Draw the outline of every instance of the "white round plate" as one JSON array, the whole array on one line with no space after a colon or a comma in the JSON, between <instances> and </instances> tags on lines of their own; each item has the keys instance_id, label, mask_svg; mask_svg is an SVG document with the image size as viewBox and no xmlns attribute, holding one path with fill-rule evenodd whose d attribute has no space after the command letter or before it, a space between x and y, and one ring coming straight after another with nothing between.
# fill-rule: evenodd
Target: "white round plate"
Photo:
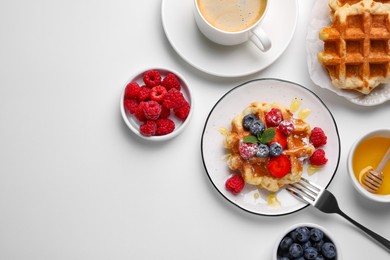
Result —
<instances>
[{"instance_id":1,"label":"white round plate","mask_svg":"<svg viewBox=\"0 0 390 260\"><path fill-rule=\"evenodd\" d=\"M307 48L307 58L309 73L312 80L316 85L329 90L355 104L363 106L373 106L378 105L390 100L390 83L382 84L374 89L369 95L365 95L356 91L351 91L339 89L334 87L327 72L318 60L317 53L323 51L323 42L319 38L319 32L322 28L330 25L330 21L329 14L330 10L328 5L328 1L319 1L319 0L314 3L309 22L306 40Z\"/></svg>"},{"instance_id":2,"label":"white round plate","mask_svg":"<svg viewBox=\"0 0 390 260\"><path fill-rule=\"evenodd\" d=\"M268 10L266 16L261 24L262 27L272 40L272 48L266 53L261 52L252 42L248 42L235 46L224 46L216 44L208 40L198 29L194 19L194 0L162 0L162 22L165 33L170 43L177 53L187 62L199 70L212 75L224 77L234 77L245 76L262 70L271 64L282 54L289 44L295 31L298 15L298 5L297 0L274 0L270 1Z\"/></svg>"},{"instance_id":3,"label":"white round plate","mask_svg":"<svg viewBox=\"0 0 390 260\"><path fill-rule=\"evenodd\" d=\"M300 109L310 109L311 113L305 120L310 124L312 128L316 126L322 128L327 136L327 144L322 147L325 150L328 161L319 171L309 176L306 167L303 168L303 176L317 184L326 188L333 178L338 166L340 158L340 142L339 135L336 123L330 111L317 95L311 91L300 85L293 83L276 79L260 79L247 82L234 88L225 94L216 104L212 109L205 123L202 135L201 144L201 150L204 167L212 183L222 196L235 205L244 210L256 214L274 216L288 214L299 210L308 205L296 199L292 196L283 188L275 194L280 204L279 206L268 205L267 201L268 197L271 193L256 186L246 184L243 190L237 196L226 190L225 185L226 180L233 174L227 166L227 160L228 152L224 148L223 144L225 136L219 131L222 129L230 129L232 118L239 114L251 103L257 101L263 101L268 103L272 103L276 102L289 107L294 97L303 100ZM293 117L298 117L297 113L301 110L298 110Z\"/></svg>"}]
</instances>

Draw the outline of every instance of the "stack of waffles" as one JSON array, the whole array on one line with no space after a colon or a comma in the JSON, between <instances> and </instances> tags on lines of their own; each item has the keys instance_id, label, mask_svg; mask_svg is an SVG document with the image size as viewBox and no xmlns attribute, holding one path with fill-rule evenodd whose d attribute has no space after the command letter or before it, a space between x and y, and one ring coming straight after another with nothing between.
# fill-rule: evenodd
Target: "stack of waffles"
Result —
<instances>
[{"instance_id":1,"label":"stack of waffles","mask_svg":"<svg viewBox=\"0 0 390 260\"><path fill-rule=\"evenodd\" d=\"M294 117L290 110L281 104L275 103L271 104L263 102L253 102L240 114L233 118L231 125L231 130L227 135L225 141L225 148L230 149L231 153L227 163L229 168L233 171L239 171L246 183L258 186L272 192L276 192L283 186L287 184L294 183L300 180L302 174L304 159L312 155L315 149L309 141L311 130L310 125L305 121ZM287 146L283 153L290 159L291 165L291 172L281 178L274 177L269 171L267 167L270 158L253 157L247 160L243 159L239 153L240 142L247 136L251 134L243 128L242 122L245 115L250 114L257 115L260 120L265 122L265 114L273 108L277 108L282 112L283 120L291 120L295 127L294 131L287 137Z\"/></svg>"},{"instance_id":2,"label":"stack of waffles","mask_svg":"<svg viewBox=\"0 0 390 260\"><path fill-rule=\"evenodd\" d=\"M341 89L355 90L364 94L368 94L381 83L390 82L390 0L329 0L331 24L320 31L319 37L324 43L324 48L323 52L318 53L318 58L329 74L334 86Z\"/></svg>"}]
</instances>

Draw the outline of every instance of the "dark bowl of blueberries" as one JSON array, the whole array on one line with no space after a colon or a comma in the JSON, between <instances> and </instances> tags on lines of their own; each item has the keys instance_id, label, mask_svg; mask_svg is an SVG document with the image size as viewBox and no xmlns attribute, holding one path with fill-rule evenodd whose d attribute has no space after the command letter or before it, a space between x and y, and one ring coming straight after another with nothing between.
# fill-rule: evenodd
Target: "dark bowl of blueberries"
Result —
<instances>
[{"instance_id":1,"label":"dark bowl of blueberries","mask_svg":"<svg viewBox=\"0 0 390 260\"><path fill-rule=\"evenodd\" d=\"M316 224L310 223L300 223L290 227L284 232L280 236L275 244L273 252L273 260L290 260L294 259L305 260L326 260L330 259L335 260L341 260L342 258L339 246L328 230Z\"/></svg>"}]
</instances>

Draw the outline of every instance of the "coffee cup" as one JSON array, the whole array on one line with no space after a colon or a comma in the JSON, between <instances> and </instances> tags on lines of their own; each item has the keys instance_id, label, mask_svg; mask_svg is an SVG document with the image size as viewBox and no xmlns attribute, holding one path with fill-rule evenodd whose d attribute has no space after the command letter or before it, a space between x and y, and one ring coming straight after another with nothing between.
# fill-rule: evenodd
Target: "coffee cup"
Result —
<instances>
[{"instance_id":1,"label":"coffee cup","mask_svg":"<svg viewBox=\"0 0 390 260\"><path fill-rule=\"evenodd\" d=\"M260 26L261 23L268 9L270 0L194 0L195 10L194 9L196 23L199 29L207 38L216 43L223 45L237 45L245 42L249 40L253 42L261 51L266 52L271 48L271 41L269 37Z\"/></svg>"}]
</instances>

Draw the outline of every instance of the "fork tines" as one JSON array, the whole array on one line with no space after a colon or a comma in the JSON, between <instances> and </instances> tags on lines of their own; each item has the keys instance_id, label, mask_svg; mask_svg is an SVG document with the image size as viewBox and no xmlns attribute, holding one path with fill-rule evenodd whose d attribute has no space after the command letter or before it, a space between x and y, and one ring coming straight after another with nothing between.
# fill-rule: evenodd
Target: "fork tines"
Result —
<instances>
[{"instance_id":1,"label":"fork tines","mask_svg":"<svg viewBox=\"0 0 390 260\"><path fill-rule=\"evenodd\" d=\"M302 179L298 182L293 184L289 184L287 188L285 189L291 193L291 194L308 203L313 204L314 204L321 194L323 190L322 188L310 182L306 179L304 178L300 178Z\"/></svg>"}]
</instances>

